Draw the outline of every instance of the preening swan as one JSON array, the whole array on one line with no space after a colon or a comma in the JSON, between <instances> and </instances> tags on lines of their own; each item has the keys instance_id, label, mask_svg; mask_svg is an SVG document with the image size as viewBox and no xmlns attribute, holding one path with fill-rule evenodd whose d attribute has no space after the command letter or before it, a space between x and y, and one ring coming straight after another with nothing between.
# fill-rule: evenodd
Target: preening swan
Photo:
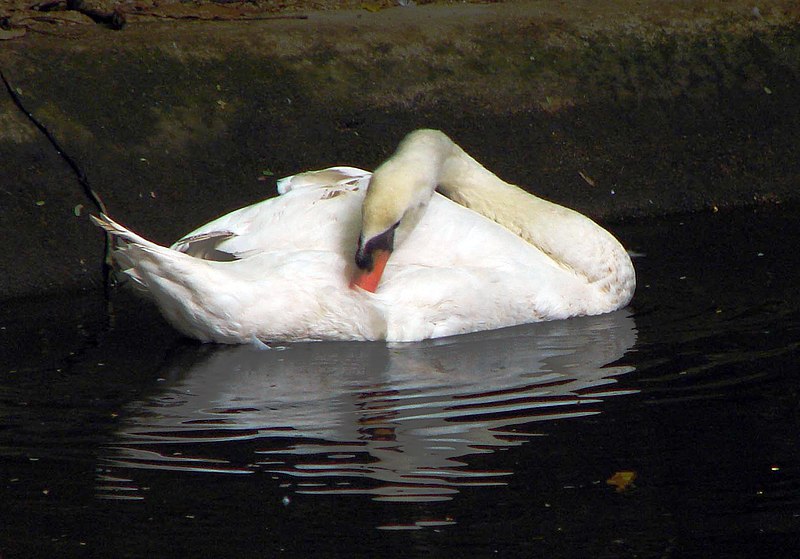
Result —
<instances>
[{"instance_id":1,"label":"preening swan","mask_svg":"<svg viewBox=\"0 0 800 559\"><path fill-rule=\"evenodd\" d=\"M629 303L635 287L635 274L629 255L613 236L584 215L532 195L497 178L438 130L418 130L406 136L392 156L371 173L347 166L297 174L278 181L279 196L229 213L195 230L167 248L148 241L103 215L93 220L119 241L113 256L120 269L151 295L167 320L182 333L206 342L241 343L257 341L354 340L412 341L538 321L611 312Z\"/></svg>"}]
</instances>

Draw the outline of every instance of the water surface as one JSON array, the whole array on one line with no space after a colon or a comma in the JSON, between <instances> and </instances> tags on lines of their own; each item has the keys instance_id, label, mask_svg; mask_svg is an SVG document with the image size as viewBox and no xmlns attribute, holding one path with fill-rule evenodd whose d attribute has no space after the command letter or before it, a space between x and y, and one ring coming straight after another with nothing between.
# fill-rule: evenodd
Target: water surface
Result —
<instances>
[{"instance_id":1,"label":"water surface","mask_svg":"<svg viewBox=\"0 0 800 559\"><path fill-rule=\"evenodd\" d=\"M796 557L800 535L799 387L800 298L798 294L800 210L780 207L631 223L613 229L634 252L640 287L630 308L609 315L538 324L415 344L328 343L275 346L269 351L195 344L175 334L149 305L124 292L113 293L109 303L97 292L4 303L0 309L0 550L5 556L220 557L337 555L350 556L470 556L563 557Z\"/></svg>"}]
</instances>

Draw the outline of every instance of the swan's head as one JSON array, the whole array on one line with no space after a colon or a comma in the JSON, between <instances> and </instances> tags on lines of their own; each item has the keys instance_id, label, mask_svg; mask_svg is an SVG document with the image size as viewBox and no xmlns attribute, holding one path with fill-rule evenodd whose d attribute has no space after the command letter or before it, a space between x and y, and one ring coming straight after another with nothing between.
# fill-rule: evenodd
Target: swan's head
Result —
<instances>
[{"instance_id":1,"label":"swan's head","mask_svg":"<svg viewBox=\"0 0 800 559\"><path fill-rule=\"evenodd\" d=\"M396 244L400 244L420 219L437 185L437 180L444 156L439 136L426 134L434 131L418 131L409 135L400 145L396 153L375 170L362 206L362 227L355 258L359 271L352 284L372 292L376 290L385 266Z\"/></svg>"}]
</instances>

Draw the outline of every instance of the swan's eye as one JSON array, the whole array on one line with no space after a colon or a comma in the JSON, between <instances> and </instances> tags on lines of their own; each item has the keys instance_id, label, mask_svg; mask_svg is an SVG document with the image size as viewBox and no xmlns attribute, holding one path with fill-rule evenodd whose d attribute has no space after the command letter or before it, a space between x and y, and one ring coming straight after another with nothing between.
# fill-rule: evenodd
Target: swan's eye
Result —
<instances>
[{"instance_id":1,"label":"swan's eye","mask_svg":"<svg viewBox=\"0 0 800 559\"><path fill-rule=\"evenodd\" d=\"M372 270L374 266L373 254L377 250L392 252L394 243L394 233L400 222L398 222L382 233L373 237L365 242L362 236L359 239L359 244L355 256L355 260L358 267L363 270Z\"/></svg>"}]
</instances>

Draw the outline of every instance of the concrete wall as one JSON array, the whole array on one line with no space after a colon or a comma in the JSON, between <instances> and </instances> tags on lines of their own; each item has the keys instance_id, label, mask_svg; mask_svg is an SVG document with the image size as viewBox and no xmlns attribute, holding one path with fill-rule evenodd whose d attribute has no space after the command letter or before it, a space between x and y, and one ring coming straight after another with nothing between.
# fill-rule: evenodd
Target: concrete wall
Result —
<instances>
[{"instance_id":1,"label":"concrete wall","mask_svg":"<svg viewBox=\"0 0 800 559\"><path fill-rule=\"evenodd\" d=\"M344 163L373 169L408 131L420 127L440 128L501 177L606 222L630 217L797 200L800 181L800 9L795 2L666 2L645 0L637 2L515 2L314 13L304 20L132 23L119 32L95 25L58 28L0 42L0 65L26 107L47 126L81 167L116 219L158 242L168 242L219 214L274 194L274 178L302 170ZM0 95L0 234L0 298L99 285L103 237L86 219L93 207L66 164L6 95Z\"/></svg>"}]
</instances>

